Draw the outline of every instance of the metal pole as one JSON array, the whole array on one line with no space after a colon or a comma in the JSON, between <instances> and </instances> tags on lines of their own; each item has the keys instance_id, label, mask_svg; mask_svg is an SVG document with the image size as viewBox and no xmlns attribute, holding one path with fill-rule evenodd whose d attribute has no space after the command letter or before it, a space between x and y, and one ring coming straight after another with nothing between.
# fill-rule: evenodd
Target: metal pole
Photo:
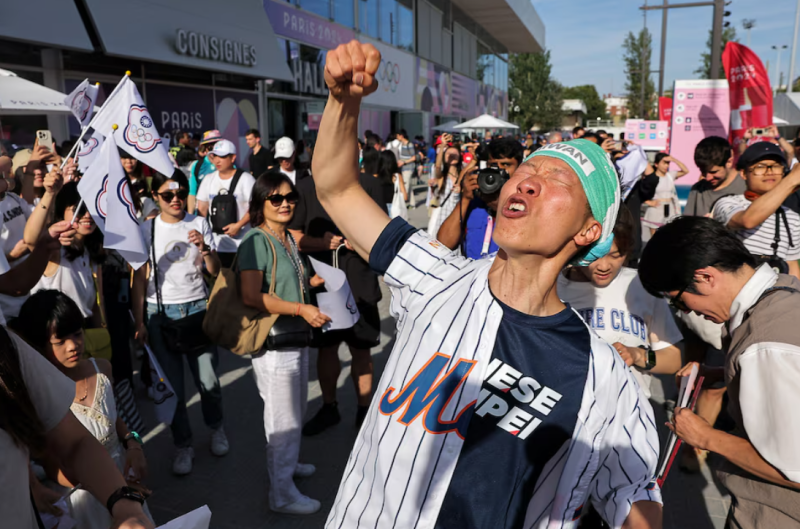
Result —
<instances>
[{"instance_id":1,"label":"metal pole","mask_svg":"<svg viewBox=\"0 0 800 529\"><path fill-rule=\"evenodd\" d=\"M646 80L649 68L645 66L645 58L646 46L645 42L646 20L646 9L643 13L643 29L640 35L641 57L640 61L641 79L641 119L646 119L645 108L645 92ZM645 7L647 3L647 0L645 0Z\"/></svg>"},{"instance_id":2,"label":"metal pole","mask_svg":"<svg viewBox=\"0 0 800 529\"><path fill-rule=\"evenodd\" d=\"M665 62L666 43L668 4L668 0L663 0L662 20L661 37L660 63L659 74L659 97L663 97L664 93Z\"/></svg>"},{"instance_id":3,"label":"metal pole","mask_svg":"<svg viewBox=\"0 0 800 529\"><path fill-rule=\"evenodd\" d=\"M720 66L721 62L722 33L723 27L724 5L724 0L714 0L714 11L713 18L712 41L710 79L719 79Z\"/></svg>"},{"instance_id":4,"label":"metal pole","mask_svg":"<svg viewBox=\"0 0 800 529\"><path fill-rule=\"evenodd\" d=\"M796 57L798 33L798 29L800 25L800 0L798 0L797 5L795 23L794 28L792 48L790 62L788 85L787 92L791 93L793 92L794 76Z\"/></svg>"}]
</instances>

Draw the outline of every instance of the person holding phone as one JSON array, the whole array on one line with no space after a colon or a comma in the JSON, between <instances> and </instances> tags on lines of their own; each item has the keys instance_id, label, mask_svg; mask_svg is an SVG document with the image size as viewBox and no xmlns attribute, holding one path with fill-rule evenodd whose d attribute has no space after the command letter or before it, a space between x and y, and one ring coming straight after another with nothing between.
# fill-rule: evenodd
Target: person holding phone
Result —
<instances>
[{"instance_id":1,"label":"person holding phone","mask_svg":"<svg viewBox=\"0 0 800 529\"><path fill-rule=\"evenodd\" d=\"M795 158L795 149L789 141L782 137L776 125L774 124L764 128L751 128L746 130L743 138L744 140L738 144L739 155L743 154L748 147L752 142L749 140L766 141L777 145L782 149L787 160L791 160L789 168L792 169L797 162Z\"/></svg>"},{"instance_id":2,"label":"person holding phone","mask_svg":"<svg viewBox=\"0 0 800 529\"><path fill-rule=\"evenodd\" d=\"M646 209L641 221L643 227L649 229L649 235L654 234L657 229L682 213L674 181L690 172L684 163L664 152L656 154L654 166L655 173L659 180L653 198L645 202ZM670 163L674 163L679 167L679 171L669 171Z\"/></svg>"}]
</instances>

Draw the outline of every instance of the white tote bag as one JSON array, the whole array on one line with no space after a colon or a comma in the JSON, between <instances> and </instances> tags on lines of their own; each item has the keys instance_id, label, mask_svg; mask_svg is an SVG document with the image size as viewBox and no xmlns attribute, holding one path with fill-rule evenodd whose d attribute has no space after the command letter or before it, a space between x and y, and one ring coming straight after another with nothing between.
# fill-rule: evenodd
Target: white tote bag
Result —
<instances>
[{"instance_id":1,"label":"white tote bag","mask_svg":"<svg viewBox=\"0 0 800 529\"><path fill-rule=\"evenodd\" d=\"M403 177L399 175L395 176L394 188L394 192L391 209L391 218L400 217L405 220L408 220L408 216L406 204L400 191L399 184L399 178Z\"/></svg>"}]
</instances>

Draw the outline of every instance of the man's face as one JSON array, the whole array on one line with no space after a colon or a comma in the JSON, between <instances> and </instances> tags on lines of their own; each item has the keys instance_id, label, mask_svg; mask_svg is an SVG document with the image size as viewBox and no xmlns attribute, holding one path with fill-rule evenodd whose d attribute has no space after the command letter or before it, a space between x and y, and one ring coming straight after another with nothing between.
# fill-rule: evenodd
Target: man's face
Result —
<instances>
[{"instance_id":1,"label":"man's face","mask_svg":"<svg viewBox=\"0 0 800 529\"><path fill-rule=\"evenodd\" d=\"M236 156L232 154L227 156L217 156L213 154L208 154L211 161L217 169L218 171L223 172L229 171L233 168L235 161Z\"/></svg>"},{"instance_id":2,"label":"man's face","mask_svg":"<svg viewBox=\"0 0 800 529\"><path fill-rule=\"evenodd\" d=\"M577 267L580 272L598 288L605 288L616 278L625 262L627 255L621 252L614 241L608 254L585 267Z\"/></svg>"},{"instance_id":3,"label":"man's face","mask_svg":"<svg viewBox=\"0 0 800 529\"><path fill-rule=\"evenodd\" d=\"M184 133L180 139L179 142L180 145L184 145L184 146L188 145L190 141L190 137L188 133Z\"/></svg>"},{"instance_id":4,"label":"man's face","mask_svg":"<svg viewBox=\"0 0 800 529\"><path fill-rule=\"evenodd\" d=\"M772 159L763 159L746 168L741 174L746 182L748 190L759 194L760 195L772 190L783 179L784 166L780 161Z\"/></svg>"},{"instance_id":5,"label":"man's face","mask_svg":"<svg viewBox=\"0 0 800 529\"><path fill-rule=\"evenodd\" d=\"M293 155L289 158L278 158L277 160L281 168L285 171L290 171L294 170L294 165L295 155Z\"/></svg>"},{"instance_id":6,"label":"man's face","mask_svg":"<svg viewBox=\"0 0 800 529\"><path fill-rule=\"evenodd\" d=\"M727 166L712 166L708 171L702 174L702 177L714 188L718 187L726 180L727 176Z\"/></svg>"},{"instance_id":7,"label":"man's face","mask_svg":"<svg viewBox=\"0 0 800 529\"><path fill-rule=\"evenodd\" d=\"M709 321L716 323L723 323L730 319L730 311L732 300L723 294L723 290L720 286L721 272L712 267L697 271L692 286L695 293L677 290L664 293L671 301L680 294L680 304L684 305L688 309L683 312L694 312ZM708 270L709 274L700 273Z\"/></svg>"},{"instance_id":8,"label":"man's face","mask_svg":"<svg viewBox=\"0 0 800 529\"><path fill-rule=\"evenodd\" d=\"M585 130L583 129L578 129L574 135L574 139L578 139L584 136L585 132Z\"/></svg>"},{"instance_id":9,"label":"man's face","mask_svg":"<svg viewBox=\"0 0 800 529\"><path fill-rule=\"evenodd\" d=\"M246 135L246 142L249 148L253 149L257 145L259 144L261 138L257 138L255 135L251 134L247 134L249 135Z\"/></svg>"},{"instance_id":10,"label":"man's face","mask_svg":"<svg viewBox=\"0 0 800 529\"><path fill-rule=\"evenodd\" d=\"M488 166L506 170L509 175L513 175L519 167L519 162L513 158L493 158L490 156L488 160ZM500 193L496 193L488 196L481 195L481 198L491 210L495 212L497 211Z\"/></svg>"},{"instance_id":11,"label":"man's face","mask_svg":"<svg viewBox=\"0 0 800 529\"><path fill-rule=\"evenodd\" d=\"M567 245L581 234L588 234L586 238L581 238L581 245L590 244L600 237L600 225L595 219L587 218L588 202L579 178L566 162L555 158L542 156L533 158L520 166L501 190L494 240L508 254L534 254L542 256L554 256L564 250Z\"/></svg>"}]
</instances>

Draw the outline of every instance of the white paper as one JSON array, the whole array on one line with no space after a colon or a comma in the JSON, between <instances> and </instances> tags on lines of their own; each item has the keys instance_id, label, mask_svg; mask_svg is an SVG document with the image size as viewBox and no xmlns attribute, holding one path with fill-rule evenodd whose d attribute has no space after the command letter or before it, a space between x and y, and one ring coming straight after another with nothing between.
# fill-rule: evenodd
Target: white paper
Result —
<instances>
[{"instance_id":1,"label":"white paper","mask_svg":"<svg viewBox=\"0 0 800 529\"><path fill-rule=\"evenodd\" d=\"M676 403L676 407L687 407L691 396L693 392L695 383L699 372L699 367L695 363L689 376L681 377L681 383L678 396ZM670 432L666 446L667 448L660 468L657 475L658 478L662 477L665 471L671 454L678 438L674 432Z\"/></svg>"},{"instance_id":2,"label":"white paper","mask_svg":"<svg viewBox=\"0 0 800 529\"><path fill-rule=\"evenodd\" d=\"M192 511L161 526L157 529L208 529L210 524L211 512L207 505L205 505L193 511Z\"/></svg>"},{"instance_id":3,"label":"white paper","mask_svg":"<svg viewBox=\"0 0 800 529\"><path fill-rule=\"evenodd\" d=\"M315 271L325 281L324 285L327 292L317 294L318 307L322 313L331 318L331 322L323 326L323 332L340 329L347 329L353 327L360 318L359 312L344 272L313 258L309 258Z\"/></svg>"}]
</instances>

